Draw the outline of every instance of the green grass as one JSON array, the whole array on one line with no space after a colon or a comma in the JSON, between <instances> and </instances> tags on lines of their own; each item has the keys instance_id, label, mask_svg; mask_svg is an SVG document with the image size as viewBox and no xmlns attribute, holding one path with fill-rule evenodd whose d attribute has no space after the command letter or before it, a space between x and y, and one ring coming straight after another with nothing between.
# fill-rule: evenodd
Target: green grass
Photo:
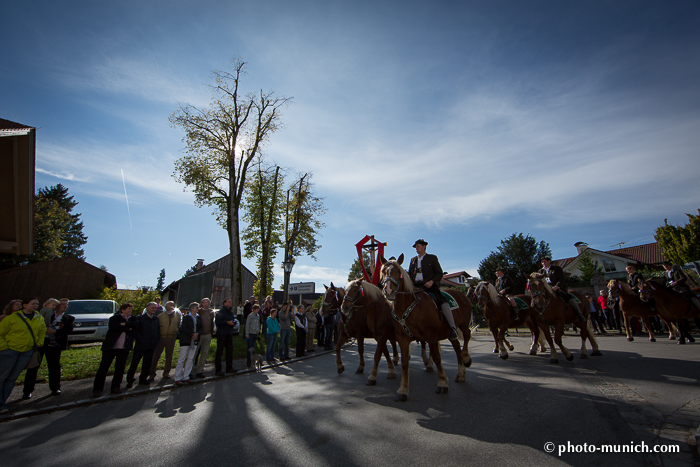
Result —
<instances>
[{"instance_id":1,"label":"green grass","mask_svg":"<svg viewBox=\"0 0 700 467\"><path fill-rule=\"evenodd\" d=\"M101 343L93 345L82 345L78 347L70 347L61 354L61 380L72 380L90 378L94 378L102 358ZM246 343L242 334L233 338L233 359L246 358ZM217 347L216 338L213 337L207 357L207 363L213 363ZM37 380L48 380L48 371L45 358L43 359L38 374ZM266 343L258 338L256 345L256 353L264 355L266 350ZM173 367L177 362L180 351L179 342L176 342L173 357ZM296 344L296 331L292 329L290 348L294 348ZM164 351L158 363L158 369L163 370L165 361L165 353ZM17 384L23 384L25 371L23 371L17 380ZM114 371L114 362L107 374L112 375ZM127 360L127 369L130 364L131 356Z\"/></svg>"}]
</instances>

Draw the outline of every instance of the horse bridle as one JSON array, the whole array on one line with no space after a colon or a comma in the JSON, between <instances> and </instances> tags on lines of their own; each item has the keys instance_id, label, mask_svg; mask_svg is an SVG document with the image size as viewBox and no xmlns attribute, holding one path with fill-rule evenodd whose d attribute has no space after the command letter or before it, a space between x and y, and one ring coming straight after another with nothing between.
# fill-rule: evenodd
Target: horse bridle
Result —
<instances>
[{"instance_id":1,"label":"horse bridle","mask_svg":"<svg viewBox=\"0 0 700 467\"><path fill-rule=\"evenodd\" d=\"M398 280L394 279L391 275L392 270L394 266L392 264L388 269L384 280L380 282L382 293L387 300L391 302L391 312L392 316L402 327L405 333L413 340L414 336L411 332L406 323L406 321L419 302L422 295L421 292L426 290L423 288L409 292L403 292L399 290L400 284ZM407 308L401 317L397 315L394 309L395 301L387 296L384 290L387 280L396 286L395 294L413 294L415 299L413 303Z\"/></svg>"},{"instance_id":2,"label":"horse bridle","mask_svg":"<svg viewBox=\"0 0 700 467\"><path fill-rule=\"evenodd\" d=\"M546 293L546 288L543 284L543 291L534 291L530 288L532 300L531 299L532 307L535 309L542 315L549 305L553 297L551 293L548 299ZM540 309L535 299L537 297L541 295L545 297L545 306Z\"/></svg>"},{"instance_id":3,"label":"horse bridle","mask_svg":"<svg viewBox=\"0 0 700 467\"><path fill-rule=\"evenodd\" d=\"M340 301L340 302L336 308L332 308L333 303L331 302L327 302L324 298L324 300L321 305L322 309L324 306L329 308L328 309L328 315L331 316L335 315L340 309L341 304L342 306L342 301ZM333 302L338 301L338 289L333 289L334 293Z\"/></svg>"}]
</instances>

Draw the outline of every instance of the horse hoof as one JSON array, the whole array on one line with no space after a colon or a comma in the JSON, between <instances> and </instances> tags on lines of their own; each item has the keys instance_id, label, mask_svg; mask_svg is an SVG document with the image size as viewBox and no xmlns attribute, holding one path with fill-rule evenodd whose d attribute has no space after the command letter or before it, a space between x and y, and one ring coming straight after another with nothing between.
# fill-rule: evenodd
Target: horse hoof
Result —
<instances>
[{"instance_id":1,"label":"horse hoof","mask_svg":"<svg viewBox=\"0 0 700 467\"><path fill-rule=\"evenodd\" d=\"M472 361L470 357L469 360L465 363L464 364L466 368L468 368L472 365Z\"/></svg>"},{"instance_id":2,"label":"horse hoof","mask_svg":"<svg viewBox=\"0 0 700 467\"><path fill-rule=\"evenodd\" d=\"M514 346L512 345L510 345L509 348L510 351L514 351Z\"/></svg>"},{"instance_id":3,"label":"horse hoof","mask_svg":"<svg viewBox=\"0 0 700 467\"><path fill-rule=\"evenodd\" d=\"M492 353L497 354L495 353L499 353L498 349L496 348L495 348Z\"/></svg>"},{"instance_id":4,"label":"horse hoof","mask_svg":"<svg viewBox=\"0 0 700 467\"><path fill-rule=\"evenodd\" d=\"M580 358L581 359L588 359L588 355L585 353L581 353Z\"/></svg>"},{"instance_id":5,"label":"horse hoof","mask_svg":"<svg viewBox=\"0 0 700 467\"><path fill-rule=\"evenodd\" d=\"M558 359L550 359L550 364L557 364L559 363Z\"/></svg>"},{"instance_id":6,"label":"horse hoof","mask_svg":"<svg viewBox=\"0 0 700 467\"><path fill-rule=\"evenodd\" d=\"M656 342L656 339L654 338L650 338L649 341L652 342Z\"/></svg>"},{"instance_id":7,"label":"horse hoof","mask_svg":"<svg viewBox=\"0 0 700 467\"><path fill-rule=\"evenodd\" d=\"M406 394L397 394L395 397L394 401L397 402L403 402L407 401L408 398Z\"/></svg>"},{"instance_id":8,"label":"horse hoof","mask_svg":"<svg viewBox=\"0 0 700 467\"><path fill-rule=\"evenodd\" d=\"M633 337L629 337L626 339L630 342L634 341L634 338Z\"/></svg>"},{"instance_id":9,"label":"horse hoof","mask_svg":"<svg viewBox=\"0 0 700 467\"><path fill-rule=\"evenodd\" d=\"M356 374L362 374L364 370L365 369L358 368L355 373Z\"/></svg>"},{"instance_id":10,"label":"horse hoof","mask_svg":"<svg viewBox=\"0 0 700 467\"><path fill-rule=\"evenodd\" d=\"M501 354L503 355L499 355L499 359L500 358L504 360L507 360L509 356L509 354Z\"/></svg>"},{"instance_id":11,"label":"horse hoof","mask_svg":"<svg viewBox=\"0 0 700 467\"><path fill-rule=\"evenodd\" d=\"M376 385L376 380L367 380L366 385L368 386L372 386Z\"/></svg>"},{"instance_id":12,"label":"horse hoof","mask_svg":"<svg viewBox=\"0 0 700 467\"><path fill-rule=\"evenodd\" d=\"M680 345L684 345L686 344L685 340L680 340L676 343Z\"/></svg>"},{"instance_id":13,"label":"horse hoof","mask_svg":"<svg viewBox=\"0 0 700 467\"><path fill-rule=\"evenodd\" d=\"M430 367L426 367L425 370L427 372L433 372L434 370L434 369L431 365Z\"/></svg>"},{"instance_id":14,"label":"horse hoof","mask_svg":"<svg viewBox=\"0 0 700 467\"><path fill-rule=\"evenodd\" d=\"M574 359L574 358L573 354L570 354L567 358L566 356L566 360L569 361L573 361Z\"/></svg>"},{"instance_id":15,"label":"horse hoof","mask_svg":"<svg viewBox=\"0 0 700 467\"><path fill-rule=\"evenodd\" d=\"M691 343L695 343L695 339L692 337L688 337L688 342Z\"/></svg>"},{"instance_id":16,"label":"horse hoof","mask_svg":"<svg viewBox=\"0 0 700 467\"><path fill-rule=\"evenodd\" d=\"M537 355L537 351L530 351L529 354L530 355L532 356Z\"/></svg>"},{"instance_id":17,"label":"horse hoof","mask_svg":"<svg viewBox=\"0 0 700 467\"><path fill-rule=\"evenodd\" d=\"M600 356L604 355L598 350L596 350L591 353L591 356Z\"/></svg>"},{"instance_id":18,"label":"horse hoof","mask_svg":"<svg viewBox=\"0 0 700 467\"><path fill-rule=\"evenodd\" d=\"M395 373L391 373L387 375L387 379L394 379L396 378L396 374Z\"/></svg>"},{"instance_id":19,"label":"horse hoof","mask_svg":"<svg viewBox=\"0 0 700 467\"><path fill-rule=\"evenodd\" d=\"M337 371L339 373L337 374L342 374L344 372L345 368L343 367L339 367Z\"/></svg>"},{"instance_id":20,"label":"horse hoof","mask_svg":"<svg viewBox=\"0 0 700 467\"><path fill-rule=\"evenodd\" d=\"M448 393L448 387L438 387L436 391L436 394L444 394Z\"/></svg>"}]
</instances>

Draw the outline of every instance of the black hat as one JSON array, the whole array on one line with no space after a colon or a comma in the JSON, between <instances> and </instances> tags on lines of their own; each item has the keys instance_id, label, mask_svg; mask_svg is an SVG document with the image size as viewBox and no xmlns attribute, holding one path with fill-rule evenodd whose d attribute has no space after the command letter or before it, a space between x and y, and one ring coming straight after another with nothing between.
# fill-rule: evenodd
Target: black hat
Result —
<instances>
[{"instance_id":1,"label":"black hat","mask_svg":"<svg viewBox=\"0 0 700 467\"><path fill-rule=\"evenodd\" d=\"M499 268L496 268L495 272L502 271L500 272L504 272L504 269L501 267L497 267Z\"/></svg>"},{"instance_id":2,"label":"black hat","mask_svg":"<svg viewBox=\"0 0 700 467\"><path fill-rule=\"evenodd\" d=\"M288 304L287 300L286 302L285 300L283 303L283 306L287 306Z\"/></svg>"},{"instance_id":3,"label":"black hat","mask_svg":"<svg viewBox=\"0 0 700 467\"><path fill-rule=\"evenodd\" d=\"M414 242L413 249L417 244L421 244L425 246L426 246L429 244L423 239L419 239Z\"/></svg>"}]
</instances>

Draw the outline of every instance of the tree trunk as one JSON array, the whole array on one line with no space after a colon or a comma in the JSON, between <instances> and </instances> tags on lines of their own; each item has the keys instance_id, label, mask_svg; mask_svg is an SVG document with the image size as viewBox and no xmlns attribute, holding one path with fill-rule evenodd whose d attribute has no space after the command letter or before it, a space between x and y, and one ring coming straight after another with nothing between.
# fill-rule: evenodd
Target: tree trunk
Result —
<instances>
[{"instance_id":1,"label":"tree trunk","mask_svg":"<svg viewBox=\"0 0 700 467\"><path fill-rule=\"evenodd\" d=\"M231 208L229 214L228 230L229 236L229 245L231 261L231 279L230 277L232 307L242 303L242 272L241 255L240 240L239 221L238 206L233 199L230 204Z\"/></svg>"}]
</instances>

